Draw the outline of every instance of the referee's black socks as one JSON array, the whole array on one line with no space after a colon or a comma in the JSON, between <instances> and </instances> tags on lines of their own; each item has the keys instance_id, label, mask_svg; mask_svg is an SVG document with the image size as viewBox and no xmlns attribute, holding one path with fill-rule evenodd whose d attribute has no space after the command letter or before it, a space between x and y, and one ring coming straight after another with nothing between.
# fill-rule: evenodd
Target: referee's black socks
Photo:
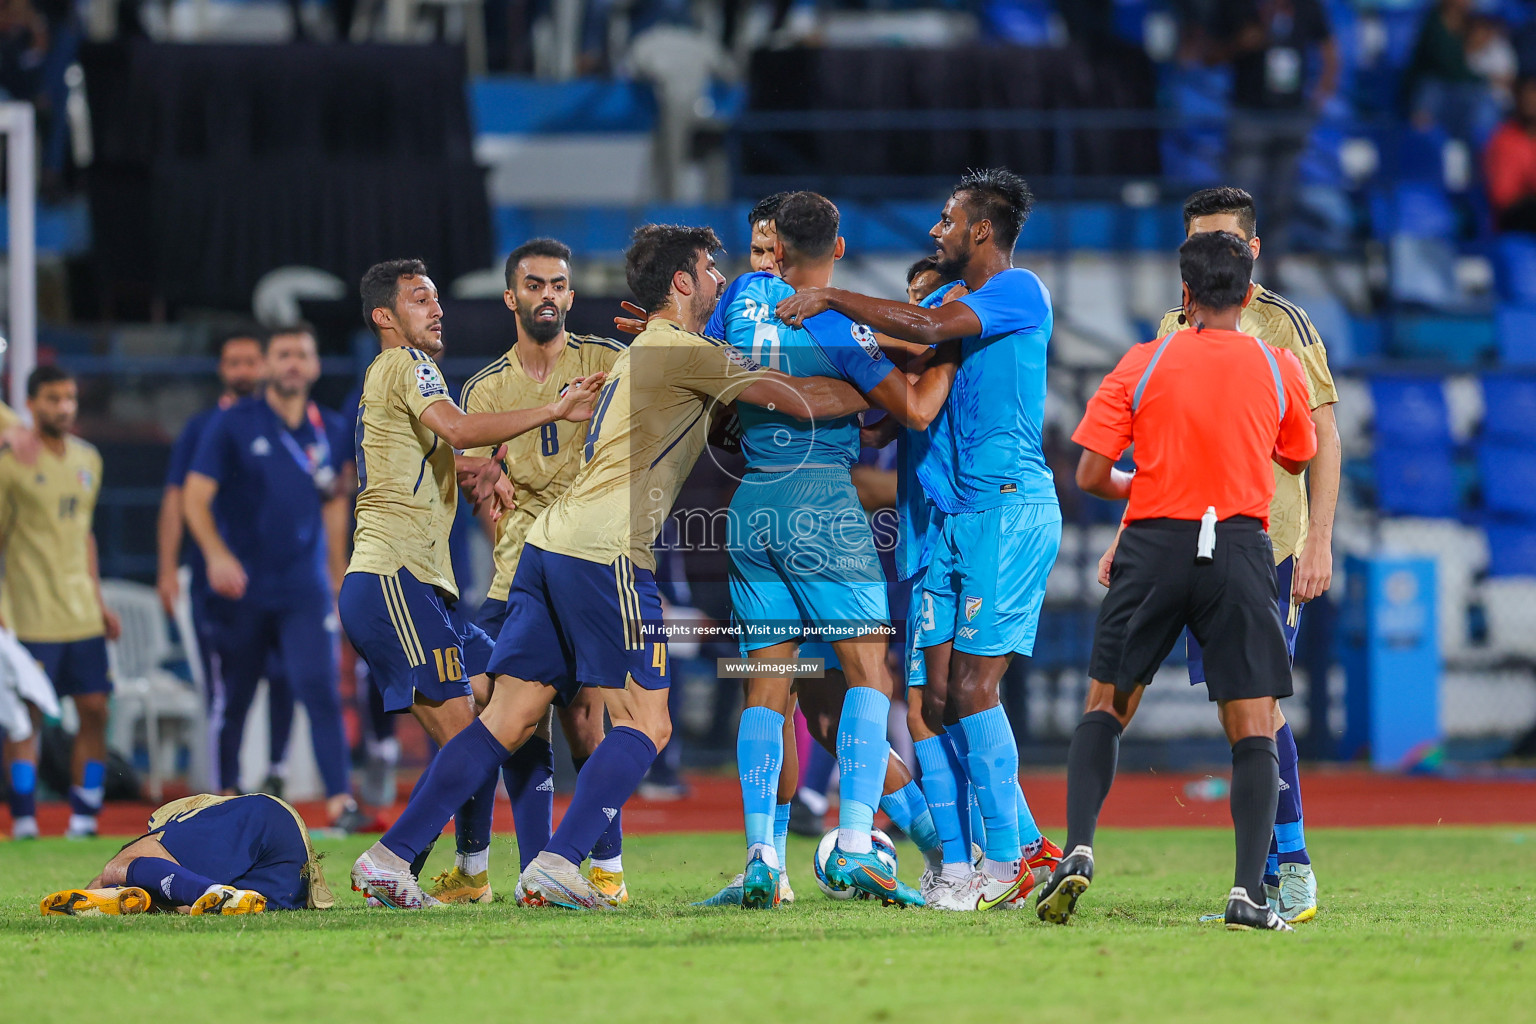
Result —
<instances>
[{"instance_id":1,"label":"referee's black socks","mask_svg":"<svg viewBox=\"0 0 1536 1024\"><path fill-rule=\"evenodd\" d=\"M1104 711L1093 711L1085 714L1075 731L1069 748L1067 805L1068 825L1065 849L1068 853L1080 845L1092 847L1098 816L1113 782L1118 758L1118 747L1123 728L1114 715ZM1268 850L1266 838L1265 855Z\"/></svg>"},{"instance_id":2,"label":"referee's black socks","mask_svg":"<svg viewBox=\"0 0 1536 1024\"><path fill-rule=\"evenodd\" d=\"M1278 746L1273 738L1260 736L1241 739L1232 746L1232 775L1230 791L1230 808L1234 826L1236 853L1234 884L1246 889L1252 901L1262 906L1265 901L1262 880L1273 831L1279 791ZM1071 802L1069 781L1069 815Z\"/></svg>"}]
</instances>

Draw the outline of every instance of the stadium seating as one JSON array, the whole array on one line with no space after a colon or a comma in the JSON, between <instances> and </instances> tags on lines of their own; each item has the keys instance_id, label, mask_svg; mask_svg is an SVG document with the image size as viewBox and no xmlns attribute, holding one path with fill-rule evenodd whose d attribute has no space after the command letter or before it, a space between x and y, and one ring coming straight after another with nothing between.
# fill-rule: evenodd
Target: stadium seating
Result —
<instances>
[{"instance_id":1,"label":"stadium seating","mask_svg":"<svg viewBox=\"0 0 1536 1024\"><path fill-rule=\"evenodd\" d=\"M1378 443L1373 456L1377 510L1385 515L1404 515L1444 518L1456 517L1460 511L1460 488L1450 447L1399 448Z\"/></svg>"},{"instance_id":2,"label":"stadium seating","mask_svg":"<svg viewBox=\"0 0 1536 1024\"><path fill-rule=\"evenodd\" d=\"M1375 430L1378 446L1396 446L1450 445L1452 440L1446 399L1441 381L1437 378L1396 376L1373 378L1369 384L1375 413Z\"/></svg>"},{"instance_id":3,"label":"stadium seating","mask_svg":"<svg viewBox=\"0 0 1536 1024\"><path fill-rule=\"evenodd\" d=\"M1477 446L1477 459L1486 511L1492 515L1528 518L1536 521L1536 447L1525 445L1518 446L1494 442L1485 442Z\"/></svg>"},{"instance_id":4,"label":"stadium seating","mask_svg":"<svg viewBox=\"0 0 1536 1024\"><path fill-rule=\"evenodd\" d=\"M1486 527L1489 553L1489 565L1488 572L1491 577L1522 576L1536 578L1536 522L1489 522Z\"/></svg>"},{"instance_id":5,"label":"stadium seating","mask_svg":"<svg viewBox=\"0 0 1536 1024\"><path fill-rule=\"evenodd\" d=\"M1484 403L1483 435L1485 439L1510 444L1536 444L1536 376L1504 374L1484 375L1481 381Z\"/></svg>"},{"instance_id":6,"label":"stadium seating","mask_svg":"<svg viewBox=\"0 0 1536 1024\"><path fill-rule=\"evenodd\" d=\"M1536 307L1536 236L1517 233L1508 233L1498 237L1494 244L1494 260L1497 279L1501 294L1508 301Z\"/></svg>"},{"instance_id":7,"label":"stadium seating","mask_svg":"<svg viewBox=\"0 0 1536 1024\"><path fill-rule=\"evenodd\" d=\"M1499 306L1496 313L1497 334L1500 362L1510 366L1536 366L1536 304L1528 305L1506 303Z\"/></svg>"}]
</instances>

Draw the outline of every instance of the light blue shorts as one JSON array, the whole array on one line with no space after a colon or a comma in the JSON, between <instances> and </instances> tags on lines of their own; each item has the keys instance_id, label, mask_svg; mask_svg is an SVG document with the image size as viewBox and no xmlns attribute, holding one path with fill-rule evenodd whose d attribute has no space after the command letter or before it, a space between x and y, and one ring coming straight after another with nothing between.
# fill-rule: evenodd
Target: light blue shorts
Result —
<instances>
[{"instance_id":1,"label":"light blue shorts","mask_svg":"<svg viewBox=\"0 0 1536 1024\"><path fill-rule=\"evenodd\" d=\"M748 473L732 499L729 522L731 565L730 591L734 618L741 631L740 647L742 654L798 638L829 640L846 639L888 626L889 616L885 581L870 526L846 469L807 467L784 473Z\"/></svg>"},{"instance_id":2,"label":"light blue shorts","mask_svg":"<svg viewBox=\"0 0 1536 1024\"><path fill-rule=\"evenodd\" d=\"M1020 504L943 516L931 563L923 579L920 605L915 604L910 616L918 622L916 648L925 648L952 641L956 651L983 656L1032 653L1047 580L1060 548L1061 518L1057 504Z\"/></svg>"}]
</instances>

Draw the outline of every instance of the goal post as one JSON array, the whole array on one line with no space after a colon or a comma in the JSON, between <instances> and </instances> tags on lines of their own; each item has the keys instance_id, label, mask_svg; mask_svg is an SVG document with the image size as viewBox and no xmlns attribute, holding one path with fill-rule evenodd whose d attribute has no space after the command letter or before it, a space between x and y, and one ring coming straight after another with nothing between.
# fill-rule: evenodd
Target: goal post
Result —
<instances>
[{"instance_id":1,"label":"goal post","mask_svg":"<svg viewBox=\"0 0 1536 1024\"><path fill-rule=\"evenodd\" d=\"M4 341L9 375L8 401L17 414L25 418L26 381L36 364L36 261L35 210L36 194L35 111L31 104L23 102L0 102L0 132L5 136L8 237L8 324Z\"/></svg>"}]
</instances>

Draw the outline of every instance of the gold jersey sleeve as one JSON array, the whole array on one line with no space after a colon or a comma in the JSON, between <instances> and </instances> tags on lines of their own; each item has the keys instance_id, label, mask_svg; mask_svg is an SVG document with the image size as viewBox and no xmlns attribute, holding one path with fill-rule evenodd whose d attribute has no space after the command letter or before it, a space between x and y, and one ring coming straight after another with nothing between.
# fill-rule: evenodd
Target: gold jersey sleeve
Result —
<instances>
[{"instance_id":1,"label":"gold jersey sleeve","mask_svg":"<svg viewBox=\"0 0 1536 1024\"><path fill-rule=\"evenodd\" d=\"M90 561L92 521L101 483L102 459L93 445L74 437L67 437L64 454L58 457L44 447L33 466L23 466L9 450L0 455L0 541L3 545L4 578L0 585L0 609L20 640L39 642L69 642L103 635L104 624Z\"/></svg>"},{"instance_id":2,"label":"gold jersey sleeve","mask_svg":"<svg viewBox=\"0 0 1536 1024\"><path fill-rule=\"evenodd\" d=\"M653 320L613 365L594 410L583 447L581 469L571 486L554 500L530 528L526 541L542 549L607 565L626 555L637 565L655 571L652 545L705 444L712 412L765 374L761 367L724 344L688 332L671 321Z\"/></svg>"},{"instance_id":3,"label":"gold jersey sleeve","mask_svg":"<svg viewBox=\"0 0 1536 1024\"><path fill-rule=\"evenodd\" d=\"M356 500L354 550L347 571L388 575L405 568L419 581L458 597L450 559L449 536L457 507L457 488L453 448L420 422L421 413L437 402L451 401L438 368L431 358L418 349L400 347L384 349L371 363L365 376L357 424L357 466L360 490Z\"/></svg>"},{"instance_id":4,"label":"gold jersey sleeve","mask_svg":"<svg viewBox=\"0 0 1536 1024\"><path fill-rule=\"evenodd\" d=\"M1241 314L1240 329L1270 344L1291 351L1300 361L1306 377L1313 409L1338 402L1338 395L1328 364L1325 346L1304 310L1272 291L1256 284L1253 298ZM1276 487L1270 515L1270 534L1277 564L1299 553L1307 536L1308 504L1305 474L1294 476L1275 466ZM1174 308L1165 314L1158 331L1159 339L1183 327L1179 320L1182 310Z\"/></svg>"},{"instance_id":5,"label":"gold jersey sleeve","mask_svg":"<svg viewBox=\"0 0 1536 1024\"><path fill-rule=\"evenodd\" d=\"M516 508L498 521L494 554L495 573L487 597L494 600L506 600L528 530L547 506L569 487L579 471L588 423L561 420L507 441L505 469L513 486ZM495 412L539 407L555 400L563 387L575 378L609 370L626 348L612 339L572 335L554 367L544 381L534 381L526 372L513 349L471 378L465 385L459 402L466 413ZM482 448L469 454L489 455L492 449Z\"/></svg>"}]
</instances>

